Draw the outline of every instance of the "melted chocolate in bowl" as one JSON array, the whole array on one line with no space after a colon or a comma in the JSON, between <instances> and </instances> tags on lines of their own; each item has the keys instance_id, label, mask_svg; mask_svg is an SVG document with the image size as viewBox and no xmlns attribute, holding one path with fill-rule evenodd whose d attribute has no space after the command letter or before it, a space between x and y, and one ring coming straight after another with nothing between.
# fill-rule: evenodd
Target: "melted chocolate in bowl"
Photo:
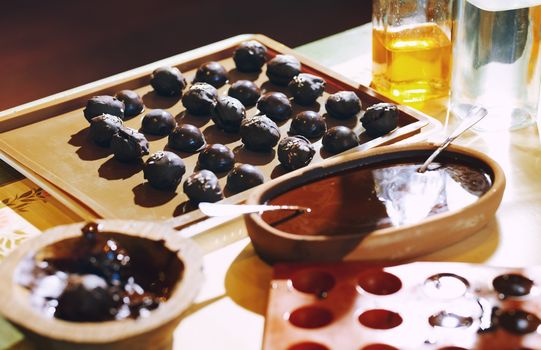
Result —
<instances>
[{"instance_id":1,"label":"melted chocolate in bowl","mask_svg":"<svg viewBox=\"0 0 541 350\"><path fill-rule=\"evenodd\" d=\"M397 161L381 161L337 173L289 190L270 199L266 204L277 205L298 205L312 208L312 213L294 213L282 211L269 211L262 214L263 220L281 231L302 235L343 235L368 233L378 229L417 223L427 217L444 212L459 210L477 201L493 185L490 171L483 169L481 164L455 157L440 157L440 163L433 163L425 173L416 172L426 158L409 156Z\"/></svg>"},{"instance_id":2,"label":"melted chocolate in bowl","mask_svg":"<svg viewBox=\"0 0 541 350\"><path fill-rule=\"evenodd\" d=\"M166 248L163 241L157 241L118 233L98 232L94 229L85 231L81 236L63 240L45 247L36 253L22 260L15 274L16 282L30 290L30 304L47 316L75 322L94 322L143 317L168 299L182 276L184 265L175 252Z\"/></svg>"}]
</instances>

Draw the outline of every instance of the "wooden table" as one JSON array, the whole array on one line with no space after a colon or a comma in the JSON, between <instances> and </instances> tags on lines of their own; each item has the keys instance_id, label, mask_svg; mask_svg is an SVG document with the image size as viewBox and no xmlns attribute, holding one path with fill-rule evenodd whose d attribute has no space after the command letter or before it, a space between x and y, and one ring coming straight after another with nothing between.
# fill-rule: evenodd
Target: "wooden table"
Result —
<instances>
[{"instance_id":1,"label":"wooden table","mask_svg":"<svg viewBox=\"0 0 541 350\"><path fill-rule=\"evenodd\" d=\"M175 349L261 349L268 287L272 269L257 257L247 237L242 219L237 219L206 233L196 240L206 248L205 265L206 282L194 305L190 309L175 334ZM457 143L485 152L500 163L507 177L507 186L503 201L496 215L484 229L462 242L417 259L425 261L454 261L480 263L502 266L523 266L541 264L541 255L538 251L541 245L541 183L538 178L541 171L541 150L537 128L533 126L512 132L475 133L469 132L459 139ZM23 238L55 225L70 223L78 219L42 190L4 165L0 169L0 199L19 215L14 215L8 207L0 208L0 236L11 234L7 228L17 227ZM371 48L371 25L365 25L300 47L298 51L364 84L368 84L370 80ZM430 140L440 140L447 130L456 124L456 118L447 111L448 99L439 99L413 106L442 121L444 125L443 131L430 136ZM0 349L33 349L30 345L21 340L21 336L0 319ZM4 216L11 218L10 226L5 224Z\"/></svg>"}]
</instances>

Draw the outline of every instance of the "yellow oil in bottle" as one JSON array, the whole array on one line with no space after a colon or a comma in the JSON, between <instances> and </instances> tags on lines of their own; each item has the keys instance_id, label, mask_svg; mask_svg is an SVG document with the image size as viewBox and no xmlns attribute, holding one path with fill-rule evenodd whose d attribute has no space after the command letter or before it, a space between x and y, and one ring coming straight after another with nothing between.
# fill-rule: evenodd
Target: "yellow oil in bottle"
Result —
<instances>
[{"instance_id":1,"label":"yellow oil in bottle","mask_svg":"<svg viewBox=\"0 0 541 350\"><path fill-rule=\"evenodd\" d=\"M372 73L373 71L372 85L376 90L387 96L400 102L416 102L449 95L449 88L451 61L451 40L436 23L428 23L418 25L384 30L377 28L373 28L373 42L372 46L373 62Z\"/></svg>"}]
</instances>

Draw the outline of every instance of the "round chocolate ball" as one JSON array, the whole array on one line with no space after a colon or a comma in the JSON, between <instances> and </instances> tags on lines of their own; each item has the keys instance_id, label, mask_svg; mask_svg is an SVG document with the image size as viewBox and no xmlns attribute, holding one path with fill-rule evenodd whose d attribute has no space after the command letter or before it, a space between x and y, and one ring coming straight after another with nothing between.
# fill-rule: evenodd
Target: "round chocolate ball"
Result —
<instances>
[{"instance_id":1,"label":"round chocolate ball","mask_svg":"<svg viewBox=\"0 0 541 350\"><path fill-rule=\"evenodd\" d=\"M299 169L308 165L311 161L315 153L315 148L304 136L290 136L281 140L278 145L278 159L284 168L291 170Z\"/></svg>"},{"instance_id":2,"label":"round chocolate ball","mask_svg":"<svg viewBox=\"0 0 541 350\"><path fill-rule=\"evenodd\" d=\"M181 124L174 129L169 135L168 140L168 146L173 149L180 151L187 152L195 152L201 149L205 144L205 138L200 129L193 125L189 124Z\"/></svg>"},{"instance_id":3,"label":"round chocolate ball","mask_svg":"<svg viewBox=\"0 0 541 350\"><path fill-rule=\"evenodd\" d=\"M323 148L328 152L332 154L336 154L352 148L359 144L359 140L358 136L354 133L352 129L344 126L337 126L327 130L324 135L322 140Z\"/></svg>"},{"instance_id":4,"label":"round chocolate ball","mask_svg":"<svg viewBox=\"0 0 541 350\"><path fill-rule=\"evenodd\" d=\"M218 128L225 130L227 132L238 132L242 121L246 116L246 111L244 105L240 101L233 97L227 96L219 96L212 110L211 115L212 119Z\"/></svg>"},{"instance_id":5,"label":"round chocolate ball","mask_svg":"<svg viewBox=\"0 0 541 350\"><path fill-rule=\"evenodd\" d=\"M218 96L218 93L215 87L207 83L197 82L190 86L190 87L184 94L182 98L182 102L184 106L188 112L194 115L210 115L213 105Z\"/></svg>"},{"instance_id":6,"label":"round chocolate ball","mask_svg":"<svg viewBox=\"0 0 541 350\"><path fill-rule=\"evenodd\" d=\"M178 68L169 66L157 68L151 75L150 84L158 95L170 97L173 96L180 96L182 92L187 85L186 80Z\"/></svg>"},{"instance_id":7,"label":"round chocolate ball","mask_svg":"<svg viewBox=\"0 0 541 350\"><path fill-rule=\"evenodd\" d=\"M123 162L128 162L138 160L144 155L149 155L149 144L144 135L131 128L125 127L121 127L115 135L113 135L111 142L111 148L116 159Z\"/></svg>"},{"instance_id":8,"label":"round chocolate ball","mask_svg":"<svg viewBox=\"0 0 541 350\"><path fill-rule=\"evenodd\" d=\"M254 40L250 40L241 43L235 50L233 54L233 59L235 63L238 70L244 72L258 72L265 63L267 58L267 49L265 46Z\"/></svg>"},{"instance_id":9,"label":"round chocolate ball","mask_svg":"<svg viewBox=\"0 0 541 350\"><path fill-rule=\"evenodd\" d=\"M280 138L280 132L278 126L270 119L264 115L256 115L250 118L247 118L242 121L240 131L241 139L246 148L255 151L265 152L271 150L278 142Z\"/></svg>"},{"instance_id":10,"label":"round chocolate ball","mask_svg":"<svg viewBox=\"0 0 541 350\"><path fill-rule=\"evenodd\" d=\"M203 64L197 69L195 77L194 82L204 82L209 84L217 88L222 86L226 83L228 79L228 75L226 70L221 64L217 62L212 61Z\"/></svg>"},{"instance_id":11,"label":"round chocolate ball","mask_svg":"<svg viewBox=\"0 0 541 350\"><path fill-rule=\"evenodd\" d=\"M227 189L234 193L239 193L244 191L248 189L259 185L264 182L264 176L261 170L253 165L247 164L237 164L230 172L227 177L227 181L226 185Z\"/></svg>"},{"instance_id":12,"label":"round chocolate ball","mask_svg":"<svg viewBox=\"0 0 541 350\"><path fill-rule=\"evenodd\" d=\"M277 85L286 86L294 77L300 73L301 69L301 65L298 59L291 55L277 55L267 63L267 69L266 74L271 82Z\"/></svg>"},{"instance_id":13,"label":"round chocolate ball","mask_svg":"<svg viewBox=\"0 0 541 350\"><path fill-rule=\"evenodd\" d=\"M154 135L167 135L176 127L176 123L175 119L172 114L165 110L160 109L156 109L149 112L143 117L142 122L142 128L143 132Z\"/></svg>"},{"instance_id":14,"label":"round chocolate ball","mask_svg":"<svg viewBox=\"0 0 541 350\"><path fill-rule=\"evenodd\" d=\"M223 199L223 193L218 181L218 179L214 173L208 170L201 170L190 175L183 184L184 193L188 196L190 200L196 203L201 202L216 202Z\"/></svg>"},{"instance_id":15,"label":"round chocolate ball","mask_svg":"<svg viewBox=\"0 0 541 350\"><path fill-rule=\"evenodd\" d=\"M232 84L228 91L228 95L237 99L246 107L254 106L257 102L261 95L261 92L257 85L251 81L247 80L239 80Z\"/></svg>"},{"instance_id":16,"label":"round chocolate ball","mask_svg":"<svg viewBox=\"0 0 541 350\"><path fill-rule=\"evenodd\" d=\"M257 107L261 112L271 119L277 121L282 121L286 120L291 116L292 112L292 106L288 98L285 94L278 92L270 92L265 94L261 97L257 103Z\"/></svg>"},{"instance_id":17,"label":"round chocolate ball","mask_svg":"<svg viewBox=\"0 0 541 350\"><path fill-rule=\"evenodd\" d=\"M169 190L175 190L179 184L185 172L185 165L182 159L174 153L167 151L159 151L148 158L143 168L144 178L148 181L150 185L158 189Z\"/></svg>"},{"instance_id":18,"label":"round chocolate ball","mask_svg":"<svg viewBox=\"0 0 541 350\"><path fill-rule=\"evenodd\" d=\"M92 140L98 145L104 147L110 146L111 140L113 135L117 133L119 129L123 124L122 119L112 115L107 114L103 114L98 116L94 117L90 120L90 128L89 133Z\"/></svg>"},{"instance_id":19,"label":"round chocolate ball","mask_svg":"<svg viewBox=\"0 0 541 350\"><path fill-rule=\"evenodd\" d=\"M217 173L228 171L232 169L235 163L234 154L229 148L221 144L212 144L208 145L199 153L197 165L202 169L206 169L211 171Z\"/></svg>"},{"instance_id":20,"label":"round chocolate ball","mask_svg":"<svg viewBox=\"0 0 541 350\"><path fill-rule=\"evenodd\" d=\"M297 114L292 120L289 131L290 135L300 135L305 137L309 139L316 139L322 137L326 130L326 124L324 119L319 113L312 111L305 111Z\"/></svg>"},{"instance_id":21,"label":"round chocolate ball","mask_svg":"<svg viewBox=\"0 0 541 350\"><path fill-rule=\"evenodd\" d=\"M329 96L326 102L325 107L327 112L331 117L344 120L353 117L361 111L362 105L361 101L357 95L352 91L340 91L336 93Z\"/></svg>"},{"instance_id":22,"label":"round chocolate ball","mask_svg":"<svg viewBox=\"0 0 541 350\"><path fill-rule=\"evenodd\" d=\"M83 112L85 117L89 122L94 117L104 114L108 114L116 116L120 118L120 119L124 119L124 109L125 107L123 102L114 97L106 95L102 95L98 96L95 96L89 99Z\"/></svg>"},{"instance_id":23,"label":"round chocolate ball","mask_svg":"<svg viewBox=\"0 0 541 350\"><path fill-rule=\"evenodd\" d=\"M288 85L288 89L293 97L295 102L301 105L310 105L314 104L318 97L319 97L323 94L326 84L325 80L320 77L311 74L301 73L292 79Z\"/></svg>"},{"instance_id":24,"label":"round chocolate ball","mask_svg":"<svg viewBox=\"0 0 541 350\"><path fill-rule=\"evenodd\" d=\"M535 332L541 324L541 320L534 314L520 310L508 310L501 313L498 318L499 324L506 330L511 333L523 335Z\"/></svg>"},{"instance_id":25,"label":"round chocolate ball","mask_svg":"<svg viewBox=\"0 0 541 350\"><path fill-rule=\"evenodd\" d=\"M367 108L360 120L368 135L375 137L381 136L386 134L393 130L397 127L399 116L397 106L390 103L379 103Z\"/></svg>"},{"instance_id":26,"label":"round chocolate ball","mask_svg":"<svg viewBox=\"0 0 541 350\"><path fill-rule=\"evenodd\" d=\"M529 294L533 286L533 281L522 275L518 274L504 274L496 277L493 281L493 286L496 291L506 297L511 296L515 297L524 296Z\"/></svg>"},{"instance_id":27,"label":"round chocolate ball","mask_svg":"<svg viewBox=\"0 0 541 350\"><path fill-rule=\"evenodd\" d=\"M116 98L124 103L125 108L124 109L124 114L126 118L130 118L139 114L143 111L145 107L142 98L135 91L131 90L122 90L115 95Z\"/></svg>"}]
</instances>

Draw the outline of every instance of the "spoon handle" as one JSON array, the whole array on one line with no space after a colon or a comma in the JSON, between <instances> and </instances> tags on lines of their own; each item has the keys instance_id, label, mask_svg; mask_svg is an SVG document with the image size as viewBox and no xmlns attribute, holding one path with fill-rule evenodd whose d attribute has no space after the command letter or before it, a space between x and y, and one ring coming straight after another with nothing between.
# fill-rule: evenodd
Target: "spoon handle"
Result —
<instances>
[{"instance_id":1,"label":"spoon handle","mask_svg":"<svg viewBox=\"0 0 541 350\"><path fill-rule=\"evenodd\" d=\"M445 140L429 157L418 170L419 173L424 173L428 167L439 154L446 148L457 138L463 133L485 117L488 112L485 108L478 106L474 106L469 110L468 114L450 136L445 139Z\"/></svg>"},{"instance_id":2,"label":"spoon handle","mask_svg":"<svg viewBox=\"0 0 541 350\"><path fill-rule=\"evenodd\" d=\"M263 211L278 210L285 210L296 211L309 212L312 210L309 208L300 206L292 205L259 205L229 204L209 203L203 202L199 204L199 208L202 213L210 217L224 216L228 216L241 214L254 213Z\"/></svg>"}]
</instances>

